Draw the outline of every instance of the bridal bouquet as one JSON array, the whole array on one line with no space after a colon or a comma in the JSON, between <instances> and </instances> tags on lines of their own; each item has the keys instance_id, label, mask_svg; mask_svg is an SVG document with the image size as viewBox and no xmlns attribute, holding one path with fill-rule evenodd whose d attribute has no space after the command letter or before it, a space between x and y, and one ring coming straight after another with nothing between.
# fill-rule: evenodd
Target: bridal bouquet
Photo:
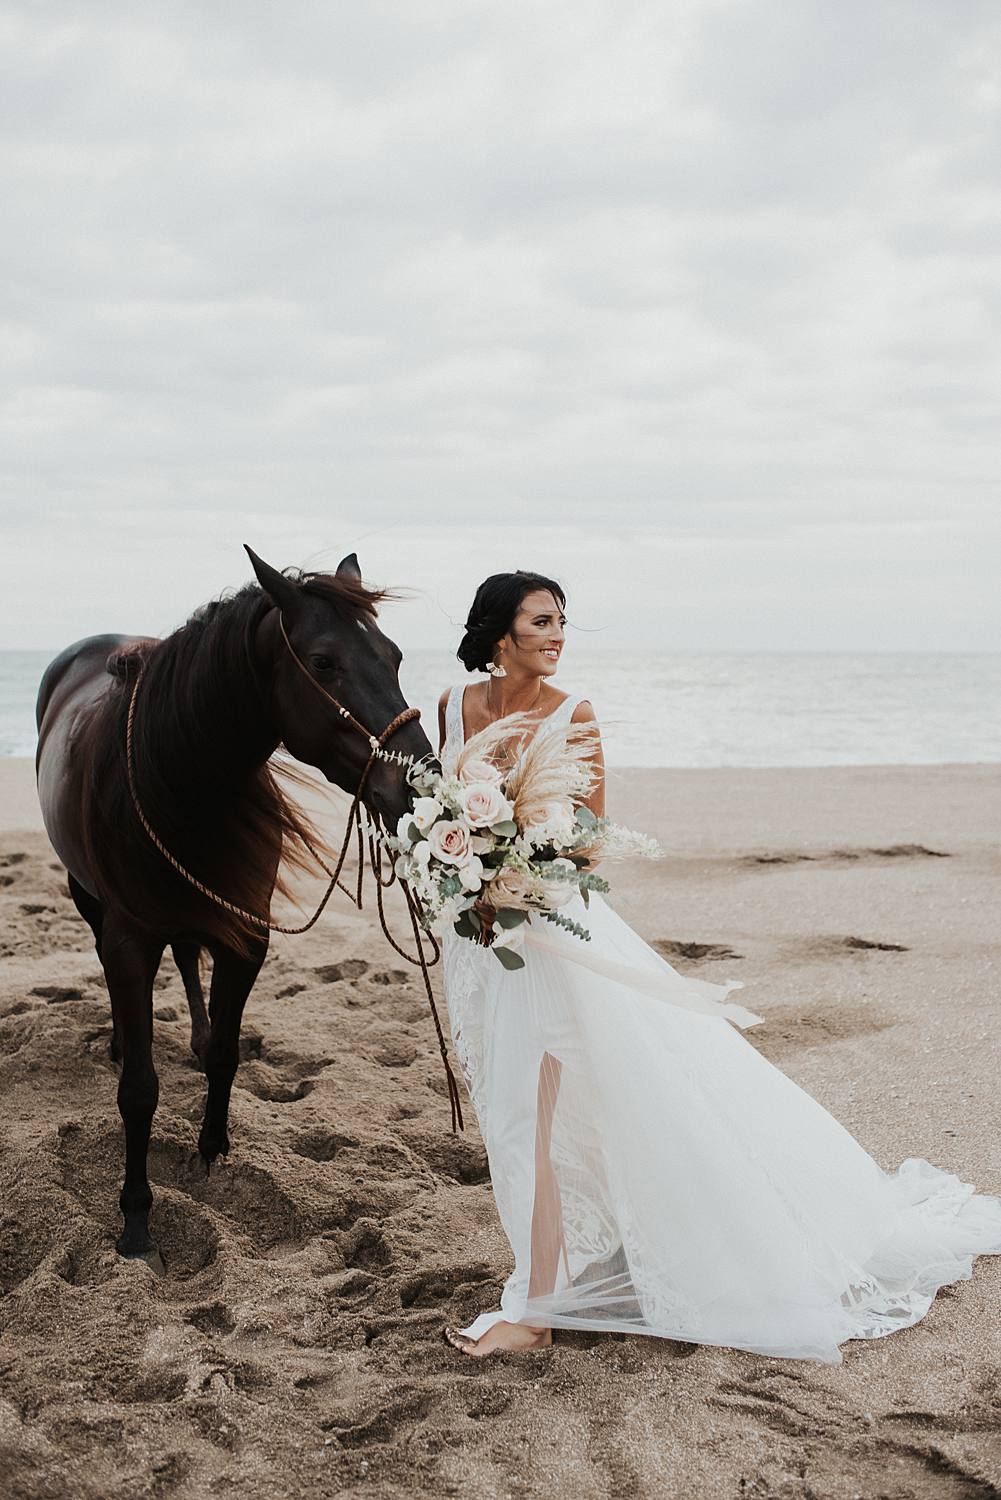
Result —
<instances>
[{"instance_id":1,"label":"bridal bouquet","mask_svg":"<svg viewBox=\"0 0 1001 1500\"><path fill-rule=\"evenodd\" d=\"M590 793L596 773L588 760L594 733L588 724L572 724L546 729L545 721L507 767L498 763L504 742L537 722L527 715L513 713L470 738L459 752L454 774L444 774L419 761L407 774L415 796L412 809L401 816L394 836L382 834L382 843L395 857L395 873L413 889L425 928L439 935L450 926L462 937L489 946L506 969L523 968L524 924L534 917L559 925L583 940L591 939L587 928L561 911L578 891L586 908L590 890L608 891L608 882L587 867L597 858L629 854L656 857L661 851L654 840L599 817L579 801ZM481 899L496 911L492 931L487 931L475 907Z\"/></svg>"}]
</instances>

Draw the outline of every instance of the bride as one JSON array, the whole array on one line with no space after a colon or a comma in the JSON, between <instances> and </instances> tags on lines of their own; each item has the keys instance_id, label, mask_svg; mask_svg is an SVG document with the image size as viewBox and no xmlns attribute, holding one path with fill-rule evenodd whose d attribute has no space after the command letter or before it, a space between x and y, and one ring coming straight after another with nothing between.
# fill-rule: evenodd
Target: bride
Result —
<instances>
[{"instance_id":1,"label":"bride","mask_svg":"<svg viewBox=\"0 0 1001 1500\"><path fill-rule=\"evenodd\" d=\"M976 1255L1001 1253L1001 1202L922 1159L910 1158L886 1173L827 1111L761 1055L732 1027L761 1019L725 1000L730 988L678 975L596 892L587 906L576 891L564 911L591 930L591 942L547 924L545 948L526 948L524 968L507 969L485 948L446 930L443 945L444 984L454 1044L487 1151L496 1205L515 1260L496 1310L479 1315L466 1329L445 1328L447 1341L471 1356L548 1346L555 1328L632 1332L837 1364L846 1339L880 1337L922 1319L941 1286L970 1277ZM596 719L588 700L563 694L553 683L564 644L565 596L554 580L522 571L492 575L478 588L457 654L467 670L491 673L486 681L446 690L439 703L440 755L446 772L470 735L508 714L525 713L549 729ZM603 763L596 725L593 758L598 777L587 802L599 817L604 811ZM493 908L481 901L480 918L489 929Z\"/></svg>"}]
</instances>

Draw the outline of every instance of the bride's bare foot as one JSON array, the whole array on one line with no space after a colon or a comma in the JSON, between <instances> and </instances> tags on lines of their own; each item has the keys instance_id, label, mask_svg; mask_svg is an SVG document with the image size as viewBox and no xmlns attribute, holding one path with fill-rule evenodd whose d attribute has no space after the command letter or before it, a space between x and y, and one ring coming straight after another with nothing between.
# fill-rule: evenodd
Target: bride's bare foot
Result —
<instances>
[{"instance_id":1,"label":"bride's bare foot","mask_svg":"<svg viewBox=\"0 0 1001 1500\"><path fill-rule=\"evenodd\" d=\"M520 1351L546 1348L552 1345L552 1330L548 1328L536 1328L529 1325L500 1321L492 1325L477 1341L462 1334L455 1327L445 1326L444 1338L456 1348L472 1357L479 1358L503 1350Z\"/></svg>"}]
</instances>

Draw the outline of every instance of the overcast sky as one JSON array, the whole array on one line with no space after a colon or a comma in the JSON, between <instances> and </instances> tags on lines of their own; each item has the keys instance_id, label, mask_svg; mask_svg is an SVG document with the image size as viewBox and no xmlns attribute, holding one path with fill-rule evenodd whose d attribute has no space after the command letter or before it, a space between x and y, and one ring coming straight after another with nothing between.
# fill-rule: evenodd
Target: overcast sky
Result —
<instances>
[{"instance_id":1,"label":"overcast sky","mask_svg":"<svg viewBox=\"0 0 1001 1500\"><path fill-rule=\"evenodd\" d=\"M657 0L456 0L66 4L49 1L0 11L3 323L0 350L4 554L0 647L58 646L97 630L166 634L199 603L251 577L243 541L279 566L331 567L354 549L368 578L418 591L386 618L401 645L452 648L477 582L500 568L535 567L564 581L577 640L612 649L997 649L1001 640L1000 11L994 0Z\"/></svg>"}]
</instances>

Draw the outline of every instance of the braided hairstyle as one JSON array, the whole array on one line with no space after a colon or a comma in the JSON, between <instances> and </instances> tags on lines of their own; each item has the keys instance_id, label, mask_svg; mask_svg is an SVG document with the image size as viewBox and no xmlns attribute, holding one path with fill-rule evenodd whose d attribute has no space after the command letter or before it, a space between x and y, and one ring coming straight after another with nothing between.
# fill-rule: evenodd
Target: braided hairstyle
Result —
<instances>
[{"instance_id":1,"label":"braided hairstyle","mask_svg":"<svg viewBox=\"0 0 1001 1500\"><path fill-rule=\"evenodd\" d=\"M551 579L532 571L519 570L492 575L483 581L477 590L465 624L465 631L456 653L458 659L469 672L486 671L498 641L510 631L524 596L539 589L549 592L559 601L561 609L565 608L565 595L560 585Z\"/></svg>"}]
</instances>

